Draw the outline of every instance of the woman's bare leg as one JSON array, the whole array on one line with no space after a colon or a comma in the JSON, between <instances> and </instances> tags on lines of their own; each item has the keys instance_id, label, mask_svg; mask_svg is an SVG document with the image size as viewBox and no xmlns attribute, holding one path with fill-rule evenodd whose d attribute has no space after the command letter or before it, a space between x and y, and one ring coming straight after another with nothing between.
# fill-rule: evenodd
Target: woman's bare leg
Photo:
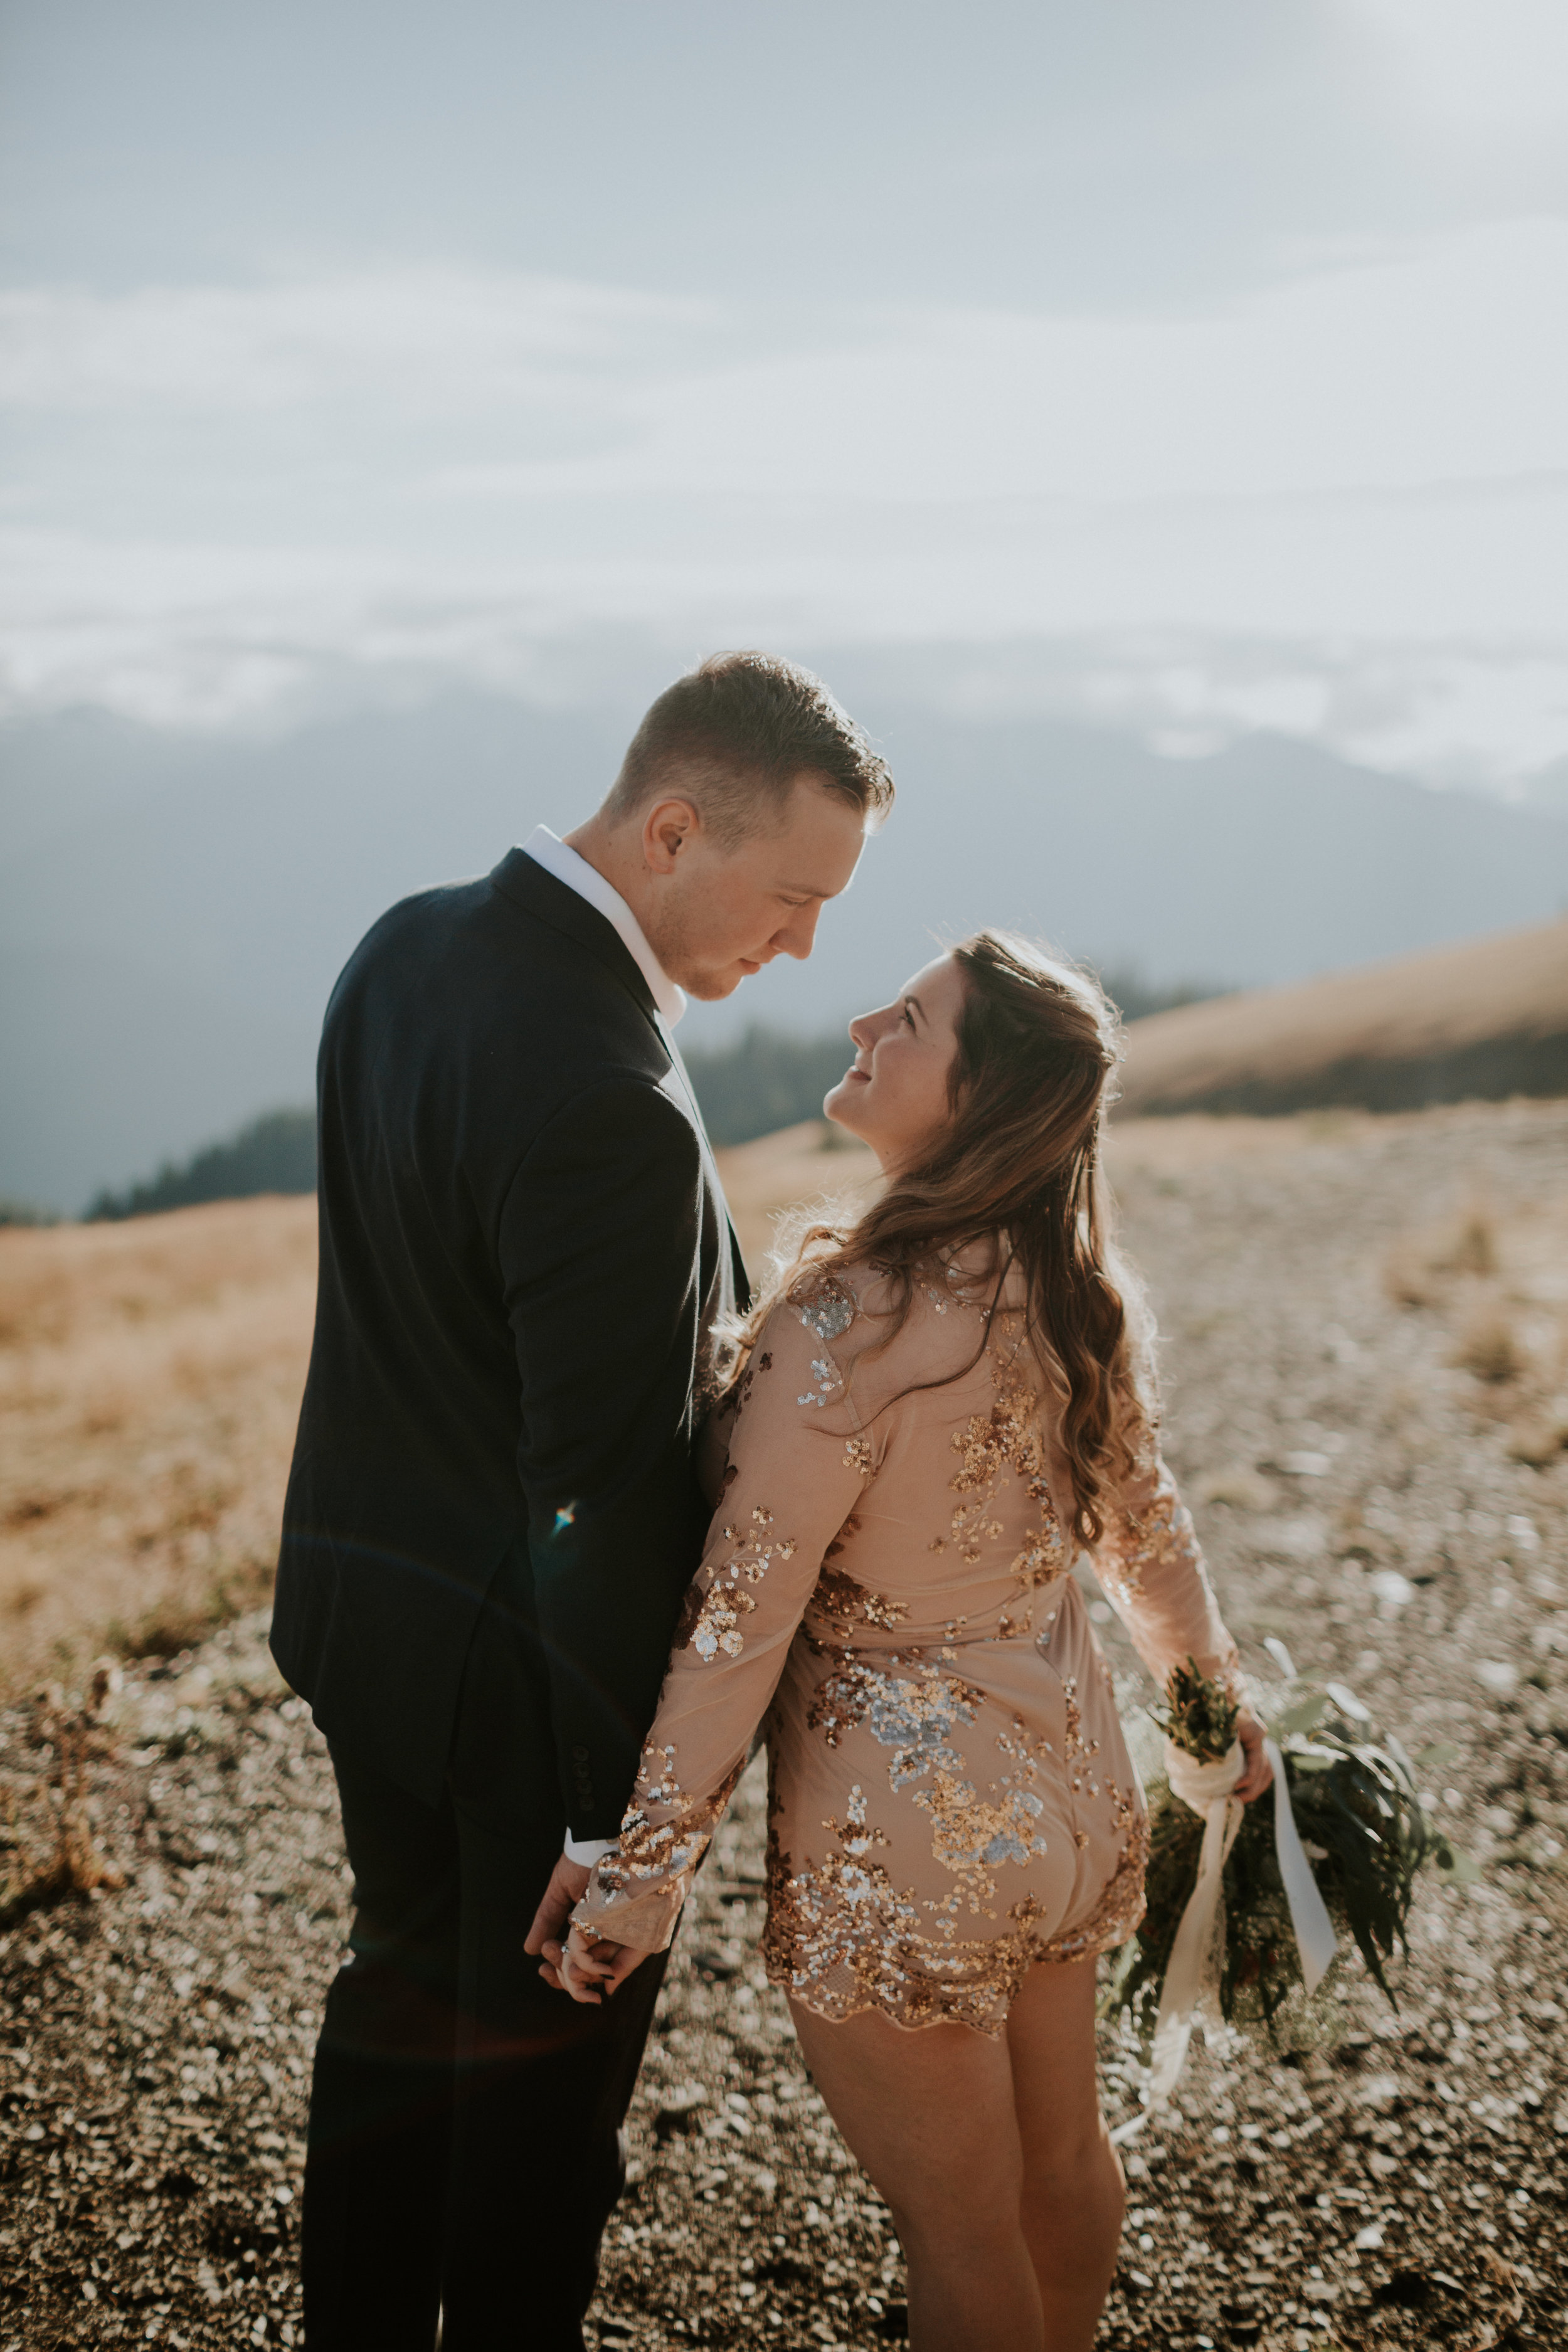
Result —
<instances>
[{"instance_id":1,"label":"woman's bare leg","mask_svg":"<svg viewBox=\"0 0 1568 2352\"><path fill-rule=\"evenodd\" d=\"M1015 2109L1015 2067L1008 2042L951 2023L906 2032L873 2011L834 2023L792 2002L795 2024L811 2074L845 2140L891 2209L910 2269L910 2340L916 2352L1055 2352L1056 2339L1045 2336L1036 2268L1020 2219L1025 2166Z\"/></svg>"},{"instance_id":2,"label":"woman's bare leg","mask_svg":"<svg viewBox=\"0 0 1568 2352\"><path fill-rule=\"evenodd\" d=\"M1038 1965L1029 1970L1009 2011L1005 2036L1012 2062L1016 2120L1023 2158L1023 2225L1039 2284L1047 2352L1089 2352L1118 2257L1124 2203L1123 2173L1100 2110L1094 2046L1095 1963L1092 1958L1070 1963Z\"/></svg>"}]
</instances>

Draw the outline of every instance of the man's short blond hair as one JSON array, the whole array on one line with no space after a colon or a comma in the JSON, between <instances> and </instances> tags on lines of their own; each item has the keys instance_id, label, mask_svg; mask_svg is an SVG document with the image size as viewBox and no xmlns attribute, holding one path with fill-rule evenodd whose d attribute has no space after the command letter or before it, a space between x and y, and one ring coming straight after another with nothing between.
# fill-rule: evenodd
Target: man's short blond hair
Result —
<instances>
[{"instance_id":1,"label":"man's short blond hair","mask_svg":"<svg viewBox=\"0 0 1568 2352\"><path fill-rule=\"evenodd\" d=\"M895 796L891 772L867 736L812 673L787 660L754 650L716 654L670 685L647 710L632 740L601 814L611 824L626 821L667 790L690 799L721 846L729 847L780 817L795 782L805 773L874 822L884 814Z\"/></svg>"}]
</instances>

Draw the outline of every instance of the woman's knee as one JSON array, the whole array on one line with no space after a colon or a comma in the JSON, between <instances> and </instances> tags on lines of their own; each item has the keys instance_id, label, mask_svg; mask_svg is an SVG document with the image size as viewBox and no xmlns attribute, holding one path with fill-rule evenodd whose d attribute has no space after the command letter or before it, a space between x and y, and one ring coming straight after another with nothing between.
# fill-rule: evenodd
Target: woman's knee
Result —
<instances>
[{"instance_id":1,"label":"woman's knee","mask_svg":"<svg viewBox=\"0 0 1568 2352\"><path fill-rule=\"evenodd\" d=\"M1125 2202L1124 2177L1120 2158L1102 2120L1097 2116L1075 2129L1032 2136L1024 2154L1026 2195L1068 2204L1089 2200L1098 2205L1114 2202L1119 2212Z\"/></svg>"}]
</instances>

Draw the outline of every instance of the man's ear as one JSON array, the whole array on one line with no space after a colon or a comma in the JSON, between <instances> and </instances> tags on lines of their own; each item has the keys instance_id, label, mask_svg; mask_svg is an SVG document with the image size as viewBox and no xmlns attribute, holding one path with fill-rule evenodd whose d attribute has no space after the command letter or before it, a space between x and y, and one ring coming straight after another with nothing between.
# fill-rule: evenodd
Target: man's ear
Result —
<instances>
[{"instance_id":1,"label":"man's ear","mask_svg":"<svg viewBox=\"0 0 1568 2352\"><path fill-rule=\"evenodd\" d=\"M700 814L690 801L676 795L666 795L650 804L644 820L641 845L644 861L649 871L663 876L673 874L683 852L697 839L702 830Z\"/></svg>"}]
</instances>

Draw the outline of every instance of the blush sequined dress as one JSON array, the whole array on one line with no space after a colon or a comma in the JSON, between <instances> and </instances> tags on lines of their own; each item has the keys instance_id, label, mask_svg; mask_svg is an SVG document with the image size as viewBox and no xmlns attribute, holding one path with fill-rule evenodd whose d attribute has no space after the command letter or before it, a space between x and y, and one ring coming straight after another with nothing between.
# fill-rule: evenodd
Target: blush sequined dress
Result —
<instances>
[{"instance_id":1,"label":"blush sequined dress","mask_svg":"<svg viewBox=\"0 0 1568 2352\"><path fill-rule=\"evenodd\" d=\"M1020 1295L943 1263L919 1285L907 1322L888 1346L887 1280L869 1270L808 1275L770 1316L736 1391L709 1433L721 1469L718 1505L617 1843L596 1866L575 1918L621 1944L666 1947L696 1867L763 1722L770 1758L767 1975L796 2000L831 2020L875 2008L905 2028L952 2020L994 2035L1031 1964L1085 1957L1124 1941L1142 1916L1145 1808L1113 1703L1110 1677L1071 1569L1058 1407L1026 1345ZM1100 1581L1156 1680L1191 1654L1205 1671L1234 1682L1237 1663L1186 1514L1147 1432L1128 1484L1101 1500L1106 1529L1093 1559Z\"/></svg>"}]
</instances>

